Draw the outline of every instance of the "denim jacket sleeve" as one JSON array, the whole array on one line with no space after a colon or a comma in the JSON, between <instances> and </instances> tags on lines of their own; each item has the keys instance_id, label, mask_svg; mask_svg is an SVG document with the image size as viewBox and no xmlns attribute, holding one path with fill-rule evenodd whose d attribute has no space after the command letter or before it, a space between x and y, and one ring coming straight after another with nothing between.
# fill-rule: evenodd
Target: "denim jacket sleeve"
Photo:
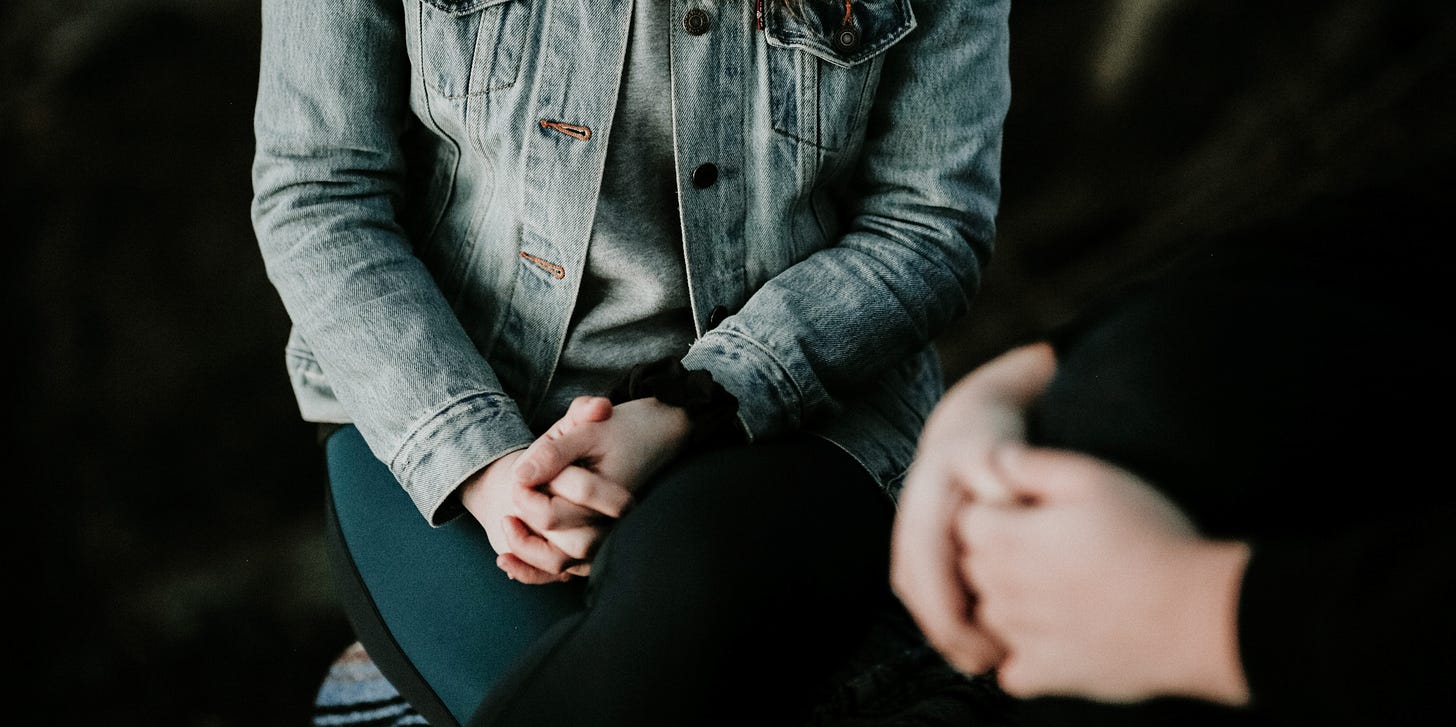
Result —
<instances>
[{"instance_id":1,"label":"denim jacket sleeve","mask_svg":"<svg viewBox=\"0 0 1456 727\"><path fill-rule=\"evenodd\" d=\"M737 312L698 340L683 360L690 369L706 369L741 401L740 419L752 440L799 428L810 419L832 411L878 372L920 350L966 312L993 247L998 203L1002 124L1009 104L1007 0L920 0L914 4L918 27L887 56L868 125L855 183L859 198L841 201L849 207L845 232L837 242L781 272L757 290Z\"/></svg>"},{"instance_id":2,"label":"denim jacket sleeve","mask_svg":"<svg viewBox=\"0 0 1456 727\"><path fill-rule=\"evenodd\" d=\"M256 107L253 221L269 277L277 289L296 330L328 375L333 391L376 455L387 464L423 514L436 525L459 511L449 495L471 474L503 454L528 445L533 438L516 406L462 327L434 279L413 252L396 218L403 199L403 158L399 140L406 124L409 75L399 0L333 0L323 3L264 0L260 86Z\"/></svg>"}]
</instances>

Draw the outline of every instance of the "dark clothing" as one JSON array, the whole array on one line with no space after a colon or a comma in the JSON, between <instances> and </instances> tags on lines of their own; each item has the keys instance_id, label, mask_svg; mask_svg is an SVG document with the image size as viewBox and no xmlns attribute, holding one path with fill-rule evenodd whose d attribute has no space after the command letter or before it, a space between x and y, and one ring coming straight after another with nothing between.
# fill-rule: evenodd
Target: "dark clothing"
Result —
<instances>
[{"instance_id":1,"label":"dark clothing","mask_svg":"<svg viewBox=\"0 0 1456 727\"><path fill-rule=\"evenodd\" d=\"M670 465L603 543L589 580L550 586L528 586L508 580L497 568L483 531L468 517L432 529L350 426L332 436L327 444L337 563L346 610L365 646L388 678L432 725L742 725L803 724L829 681L892 598L887 579L891 503L862 467L836 446L810 436L699 453Z\"/></svg>"},{"instance_id":2,"label":"dark clothing","mask_svg":"<svg viewBox=\"0 0 1456 727\"><path fill-rule=\"evenodd\" d=\"M1116 299L1055 336L1059 374L1033 414L1032 437L1039 444L1081 450L1117 463L1160 487L1210 537L1251 541L1253 555L1244 580L1238 617L1241 657L1251 687L1253 710L1226 710L1183 699L1117 707L1066 699L1033 700L1022 705L1026 724L1420 724L1456 715L1456 627L1449 613L1456 591L1456 493L1443 473L1449 426L1440 421L1452 411L1445 346L1451 326L1444 305L1450 269L1433 198L1393 189L1348 203L1333 199L1299 217L1211 244L1172 273Z\"/></svg>"}]
</instances>

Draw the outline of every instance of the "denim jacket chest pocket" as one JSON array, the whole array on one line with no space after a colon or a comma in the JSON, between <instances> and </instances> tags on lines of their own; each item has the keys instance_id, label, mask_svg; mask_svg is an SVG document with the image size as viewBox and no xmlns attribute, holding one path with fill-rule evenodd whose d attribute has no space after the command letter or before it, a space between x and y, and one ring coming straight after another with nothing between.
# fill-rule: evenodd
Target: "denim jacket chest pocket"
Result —
<instances>
[{"instance_id":1,"label":"denim jacket chest pocket","mask_svg":"<svg viewBox=\"0 0 1456 727\"><path fill-rule=\"evenodd\" d=\"M416 64L426 84L443 97L453 99L486 94L511 87L517 82L530 24L529 0L403 0L417 26L419 57Z\"/></svg>"},{"instance_id":2,"label":"denim jacket chest pocket","mask_svg":"<svg viewBox=\"0 0 1456 727\"><path fill-rule=\"evenodd\" d=\"M770 2L765 17L773 130L811 146L831 151L845 147L863 129L878 81L885 52L911 32L916 24L909 0L854 0L848 13L842 0L805 0L801 3Z\"/></svg>"}]
</instances>

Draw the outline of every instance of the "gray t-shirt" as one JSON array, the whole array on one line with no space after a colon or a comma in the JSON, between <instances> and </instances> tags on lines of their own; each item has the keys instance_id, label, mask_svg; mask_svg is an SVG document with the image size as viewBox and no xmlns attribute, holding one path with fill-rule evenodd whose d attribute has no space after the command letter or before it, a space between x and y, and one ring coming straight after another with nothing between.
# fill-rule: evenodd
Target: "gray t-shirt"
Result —
<instances>
[{"instance_id":1,"label":"gray t-shirt","mask_svg":"<svg viewBox=\"0 0 1456 727\"><path fill-rule=\"evenodd\" d=\"M550 426L576 395L602 395L631 366L670 355L683 356L694 338L682 245L672 131L670 34L673 28L669 3L640 0L634 4L624 71L607 152L603 181L581 286L561 360L535 427Z\"/></svg>"}]
</instances>

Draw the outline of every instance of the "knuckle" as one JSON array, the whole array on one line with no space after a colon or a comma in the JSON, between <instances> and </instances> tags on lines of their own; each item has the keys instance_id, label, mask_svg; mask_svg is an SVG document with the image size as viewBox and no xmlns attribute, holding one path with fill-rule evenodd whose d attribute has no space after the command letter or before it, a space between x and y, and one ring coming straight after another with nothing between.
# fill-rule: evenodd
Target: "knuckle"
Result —
<instances>
[{"instance_id":1,"label":"knuckle","mask_svg":"<svg viewBox=\"0 0 1456 727\"><path fill-rule=\"evenodd\" d=\"M1029 682L1025 670L1014 663L998 671L997 681L1002 690L1010 696L1021 698L1032 696L1035 691L1034 685Z\"/></svg>"},{"instance_id":2,"label":"knuckle","mask_svg":"<svg viewBox=\"0 0 1456 727\"><path fill-rule=\"evenodd\" d=\"M938 623L926 623L922 629L927 641L930 645L943 654L956 654L958 651L955 640L949 637L946 631Z\"/></svg>"},{"instance_id":3,"label":"knuckle","mask_svg":"<svg viewBox=\"0 0 1456 727\"><path fill-rule=\"evenodd\" d=\"M511 495L512 501L517 507L526 510L534 506L534 496L536 493L532 487L526 486L522 486L514 489Z\"/></svg>"},{"instance_id":4,"label":"knuckle","mask_svg":"<svg viewBox=\"0 0 1456 727\"><path fill-rule=\"evenodd\" d=\"M542 555L544 564L543 569L553 574L559 574L563 573L570 563L567 555L555 548L546 547Z\"/></svg>"},{"instance_id":5,"label":"knuckle","mask_svg":"<svg viewBox=\"0 0 1456 727\"><path fill-rule=\"evenodd\" d=\"M982 656L973 659L964 669L967 673L974 674L984 674L992 670L994 666L993 661L987 657Z\"/></svg>"},{"instance_id":6,"label":"knuckle","mask_svg":"<svg viewBox=\"0 0 1456 727\"><path fill-rule=\"evenodd\" d=\"M967 674L981 674L989 668L984 660L974 655L964 654L955 654L950 660L957 670Z\"/></svg>"},{"instance_id":7,"label":"knuckle","mask_svg":"<svg viewBox=\"0 0 1456 727\"><path fill-rule=\"evenodd\" d=\"M980 674L990 671L995 665L992 655L987 653L988 647L977 640L971 640L967 642L962 642L956 650L950 653L954 654L953 662L958 669L967 674Z\"/></svg>"}]
</instances>

